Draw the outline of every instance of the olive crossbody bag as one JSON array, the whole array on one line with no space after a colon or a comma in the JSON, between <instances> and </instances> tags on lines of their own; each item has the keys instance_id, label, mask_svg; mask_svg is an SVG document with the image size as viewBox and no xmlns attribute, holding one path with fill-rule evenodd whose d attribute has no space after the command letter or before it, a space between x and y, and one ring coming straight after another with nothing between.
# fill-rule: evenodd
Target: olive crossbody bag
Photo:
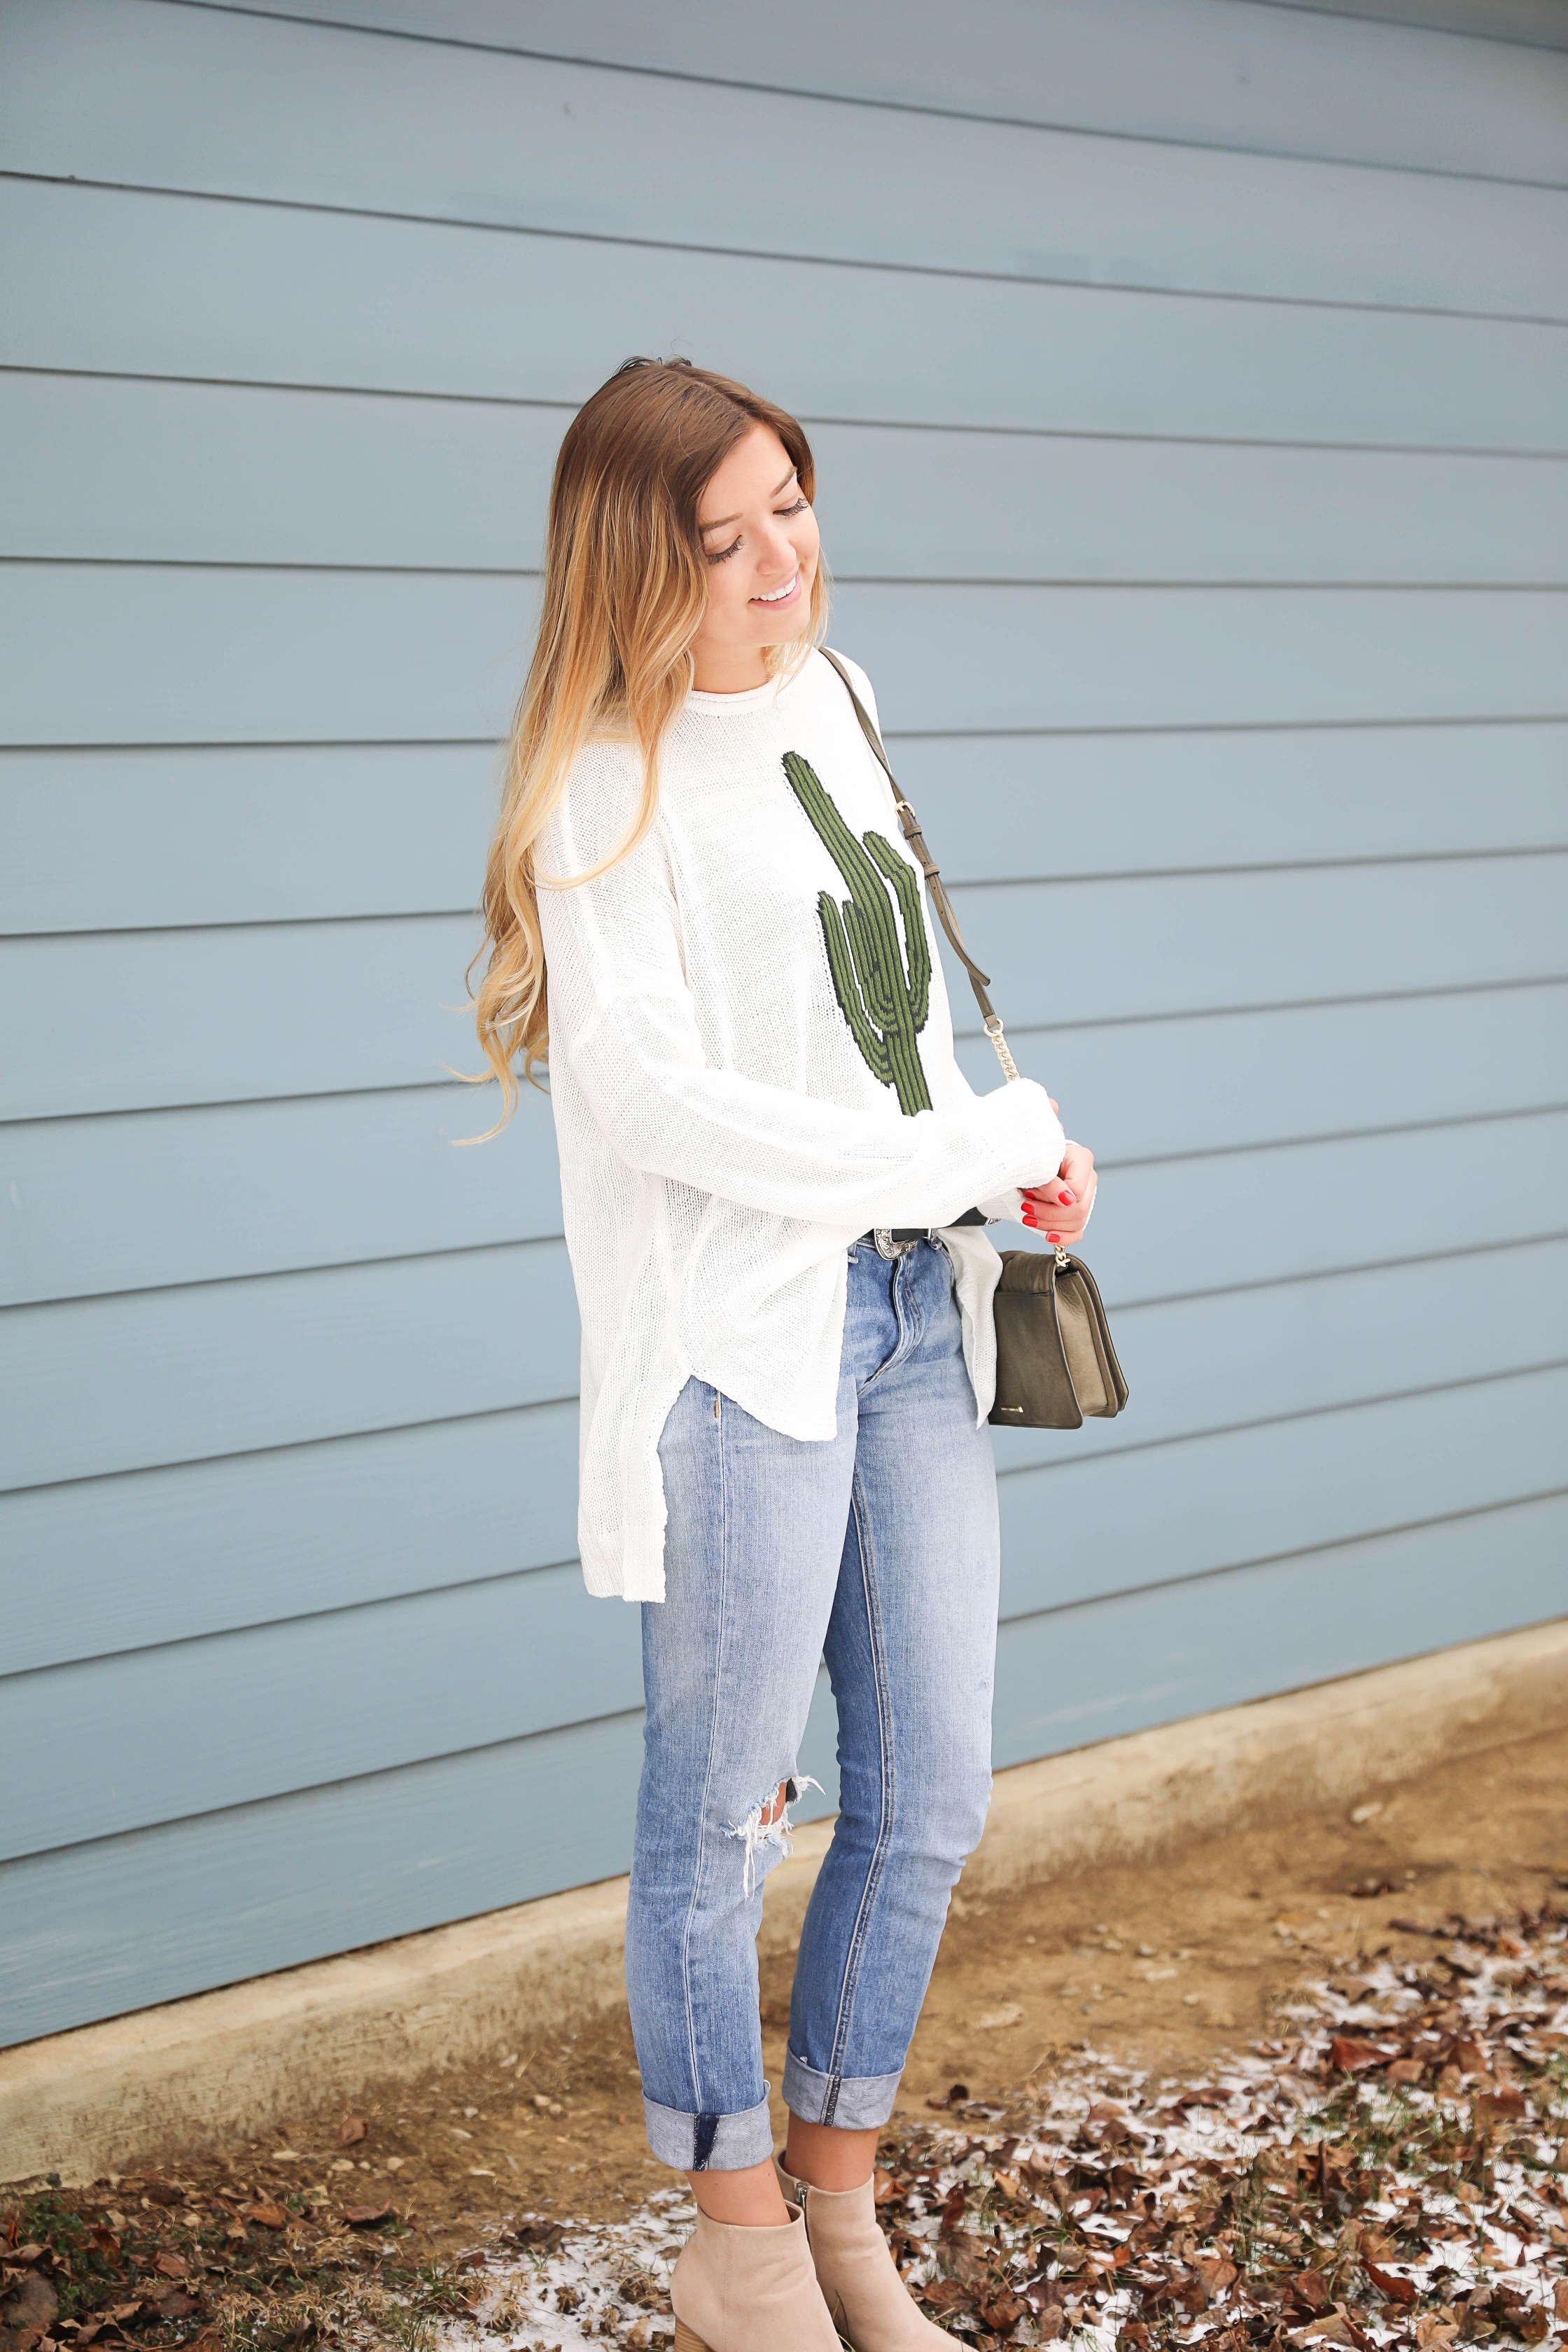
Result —
<instances>
[{"instance_id":1,"label":"olive crossbody bag","mask_svg":"<svg viewBox=\"0 0 1568 2352\"><path fill-rule=\"evenodd\" d=\"M1018 1249L1001 1253L1002 1272L995 1294L996 1398L989 1420L1001 1426L1077 1428L1089 1417L1113 1417L1122 1410L1130 1393L1114 1349L1101 1297L1088 1265L1059 1245L1051 1255ZM930 898L952 948L969 976L984 1027L1007 1081L1020 1076L988 993L988 980L964 945L937 866L930 855L915 814L897 783L878 731L842 662L824 647L824 655L845 684L863 734L891 784L900 833L923 871Z\"/></svg>"}]
</instances>

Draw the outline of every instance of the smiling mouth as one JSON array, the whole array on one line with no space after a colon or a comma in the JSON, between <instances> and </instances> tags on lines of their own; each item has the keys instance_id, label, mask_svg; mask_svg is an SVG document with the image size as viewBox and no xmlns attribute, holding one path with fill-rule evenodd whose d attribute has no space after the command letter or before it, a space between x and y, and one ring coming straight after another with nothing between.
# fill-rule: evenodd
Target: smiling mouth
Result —
<instances>
[{"instance_id":1,"label":"smiling mouth","mask_svg":"<svg viewBox=\"0 0 1568 2352\"><path fill-rule=\"evenodd\" d=\"M799 585L799 572L778 591L752 597L750 601L764 604L776 604L785 601L795 593Z\"/></svg>"}]
</instances>

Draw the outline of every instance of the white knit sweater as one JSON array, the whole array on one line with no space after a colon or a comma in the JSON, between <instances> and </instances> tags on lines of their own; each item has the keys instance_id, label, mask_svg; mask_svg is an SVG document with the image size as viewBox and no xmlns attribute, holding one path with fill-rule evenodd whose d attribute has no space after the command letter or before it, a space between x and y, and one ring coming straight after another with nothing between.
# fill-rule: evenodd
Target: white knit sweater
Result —
<instances>
[{"instance_id":1,"label":"white knit sweater","mask_svg":"<svg viewBox=\"0 0 1568 2352\"><path fill-rule=\"evenodd\" d=\"M1016 1213L1018 1187L1047 1180L1064 1151L1063 1133L1040 1087L1023 1080L975 1097L954 1061L949 1005L920 875L900 837L889 785L861 735L842 681L815 653L791 681L734 695L691 694L664 740L658 821L638 849L589 885L539 889L549 984L551 1088L559 1146L565 1230L582 1316L580 1546L590 1591L662 1599L665 1507L658 1447L666 1417L689 1376L710 1383L766 1424L807 1442L834 1435L849 1242L876 1226L940 1225L977 1202L994 1215ZM624 839L639 797L638 766L629 746L608 741L583 751L538 852L541 876L561 877L589 868ZM991 1304L1000 1262L982 1227L949 1234L978 1418L989 1413L995 1370Z\"/></svg>"}]
</instances>

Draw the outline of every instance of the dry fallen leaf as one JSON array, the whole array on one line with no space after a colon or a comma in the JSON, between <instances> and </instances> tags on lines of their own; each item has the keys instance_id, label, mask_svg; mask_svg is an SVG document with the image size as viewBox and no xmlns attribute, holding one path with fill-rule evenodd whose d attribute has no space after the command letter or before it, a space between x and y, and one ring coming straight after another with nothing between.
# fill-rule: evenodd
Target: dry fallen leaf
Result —
<instances>
[{"instance_id":1,"label":"dry fallen leaf","mask_svg":"<svg viewBox=\"0 0 1568 2352\"><path fill-rule=\"evenodd\" d=\"M367 2136L367 2122L363 2118L350 2116L342 2123L338 2136L340 2144L345 2147L363 2141Z\"/></svg>"},{"instance_id":2,"label":"dry fallen leaf","mask_svg":"<svg viewBox=\"0 0 1568 2352\"><path fill-rule=\"evenodd\" d=\"M282 2231L288 2225L289 2216L286 2209L275 2203L257 2203L243 2210L245 2218L269 2231Z\"/></svg>"},{"instance_id":3,"label":"dry fallen leaf","mask_svg":"<svg viewBox=\"0 0 1568 2352\"><path fill-rule=\"evenodd\" d=\"M1337 2311L1332 2311L1325 2315L1315 2318L1301 2328L1290 2331L1291 2340L1304 2346L1310 2343L1329 2343L1350 2347L1352 2352L1365 2352L1369 2340L1344 2315Z\"/></svg>"},{"instance_id":4,"label":"dry fallen leaf","mask_svg":"<svg viewBox=\"0 0 1568 2352\"><path fill-rule=\"evenodd\" d=\"M188 2293L171 2285L156 2291L149 2300L162 2320L168 2322L186 2318L194 2315L200 2306Z\"/></svg>"},{"instance_id":5,"label":"dry fallen leaf","mask_svg":"<svg viewBox=\"0 0 1568 2352\"><path fill-rule=\"evenodd\" d=\"M1389 2272L1375 2262L1366 2261L1365 2265L1368 2276L1380 2292L1392 2301L1403 2305L1412 2305L1416 2301L1417 2290L1415 2281L1400 2273Z\"/></svg>"},{"instance_id":6,"label":"dry fallen leaf","mask_svg":"<svg viewBox=\"0 0 1568 2352\"><path fill-rule=\"evenodd\" d=\"M1199 2256L1194 2266L1195 2273L1207 2299L1212 2303L1234 2283L1238 2274L1237 2266L1226 2256Z\"/></svg>"},{"instance_id":7,"label":"dry fallen leaf","mask_svg":"<svg viewBox=\"0 0 1568 2352\"><path fill-rule=\"evenodd\" d=\"M1380 2065L1394 2053L1372 2042L1351 2036L1334 2036L1330 2042L1330 2063L1337 2072L1349 2073Z\"/></svg>"}]
</instances>

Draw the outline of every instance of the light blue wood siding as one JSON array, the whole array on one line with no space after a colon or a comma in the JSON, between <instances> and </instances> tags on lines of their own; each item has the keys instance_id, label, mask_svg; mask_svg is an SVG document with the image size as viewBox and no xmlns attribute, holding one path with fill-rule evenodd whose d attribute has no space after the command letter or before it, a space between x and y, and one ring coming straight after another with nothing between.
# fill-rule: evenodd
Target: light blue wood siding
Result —
<instances>
[{"instance_id":1,"label":"light blue wood siding","mask_svg":"<svg viewBox=\"0 0 1568 2352\"><path fill-rule=\"evenodd\" d=\"M636 1613L585 1599L574 1558L576 1330L546 1104L482 1150L462 986L502 732L527 655L550 463L572 407L628 352L679 350L755 380L809 421L842 645L871 669L900 770L942 855L1027 1070L1047 1081L1106 1171L1091 1243L1133 1390L1126 1417L1078 1433L999 1433L1005 1550L995 1753L1002 1764L1556 1615L1568 1606L1568 57L1547 47L1238 0L980 0L963 12L800 0L785 56L775 13L724 0L573 9L559 0L14 0L0 16L0 2041L13 2041L611 1874L626 1865L639 1732ZM833 1790L831 1701L821 1692L805 1761ZM978 1084L995 1075L960 993L961 1055Z\"/></svg>"}]
</instances>

